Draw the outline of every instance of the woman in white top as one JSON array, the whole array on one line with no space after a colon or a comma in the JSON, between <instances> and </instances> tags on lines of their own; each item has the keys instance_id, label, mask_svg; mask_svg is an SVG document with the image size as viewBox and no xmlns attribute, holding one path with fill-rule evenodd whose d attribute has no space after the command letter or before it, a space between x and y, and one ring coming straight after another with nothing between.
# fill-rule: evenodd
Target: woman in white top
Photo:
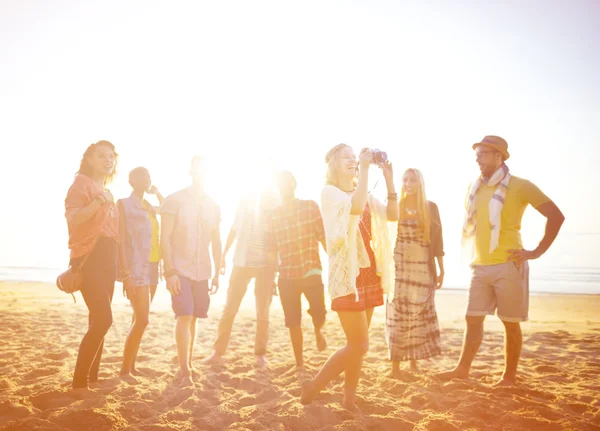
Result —
<instances>
[{"instance_id":1,"label":"woman in white top","mask_svg":"<svg viewBox=\"0 0 600 431\"><path fill-rule=\"evenodd\" d=\"M302 385L301 403L308 404L333 379L344 371L345 379L343 406L349 409L355 409L355 396L362 365L362 359L368 348L368 331L374 307L383 304L383 295L393 289L394 277L393 252L390 237L396 231L388 229L388 221L398 221L398 197L394 188L392 166L387 160L379 165L383 172L388 192L388 206L384 205L368 192L368 172L374 158L371 150L362 148L358 163L351 147L340 143L326 154L327 178L322 194L321 208L323 215L329 261L328 289L332 302L332 310L337 312L347 339L347 345L336 352L330 357L313 380L307 381Z\"/></svg>"}]
</instances>

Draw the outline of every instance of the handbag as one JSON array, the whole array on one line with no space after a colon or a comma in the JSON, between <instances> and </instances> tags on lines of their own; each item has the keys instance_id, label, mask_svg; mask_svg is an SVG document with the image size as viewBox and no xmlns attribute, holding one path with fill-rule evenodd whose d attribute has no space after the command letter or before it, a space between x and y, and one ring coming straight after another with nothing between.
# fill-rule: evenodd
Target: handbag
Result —
<instances>
[{"instance_id":1,"label":"handbag","mask_svg":"<svg viewBox=\"0 0 600 431\"><path fill-rule=\"evenodd\" d=\"M80 265L75 269L71 264L68 269L56 277L56 285L58 289L66 293L71 294L73 298L75 304L76 300L73 293L80 290L83 284L83 273L82 269L92 252L91 250L83 259Z\"/></svg>"}]
</instances>

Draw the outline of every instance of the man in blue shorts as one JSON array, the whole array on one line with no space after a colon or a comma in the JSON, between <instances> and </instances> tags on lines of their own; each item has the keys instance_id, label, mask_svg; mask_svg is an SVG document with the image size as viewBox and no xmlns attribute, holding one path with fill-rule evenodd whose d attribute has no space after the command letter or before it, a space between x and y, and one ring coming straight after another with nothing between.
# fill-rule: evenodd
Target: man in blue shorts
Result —
<instances>
[{"instance_id":1,"label":"man in blue shorts","mask_svg":"<svg viewBox=\"0 0 600 431\"><path fill-rule=\"evenodd\" d=\"M196 156L192 161L191 169L192 185L169 196L165 200L160 211L162 222L161 243L167 288L172 297L172 307L176 317L176 325L175 334L180 371L179 376L183 385L188 386L192 384L191 375L193 351L197 318L206 318L210 302L209 294L217 293L219 285L218 273L222 252L220 234L220 210L215 201L208 196L204 188L205 159ZM212 273L210 248L212 252L212 260L215 268L210 289L208 284Z\"/></svg>"}]
</instances>

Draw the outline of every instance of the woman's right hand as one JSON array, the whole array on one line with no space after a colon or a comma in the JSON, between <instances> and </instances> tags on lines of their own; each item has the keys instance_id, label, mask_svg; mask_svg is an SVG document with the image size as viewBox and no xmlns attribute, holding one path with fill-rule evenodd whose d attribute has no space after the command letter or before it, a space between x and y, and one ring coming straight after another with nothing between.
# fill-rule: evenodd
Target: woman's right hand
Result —
<instances>
[{"instance_id":1,"label":"woman's right hand","mask_svg":"<svg viewBox=\"0 0 600 431\"><path fill-rule=\"evenodd\" d=\"M102 194L106 202L113 203L114 203L114 198L112 194L109 190L104 190Z\"/></svg>"},{"instance_id":2,"label":"woman's right hand","mask_svg":"<svg viewBox=\"0 0 600 431\"><path fill-rule=\"evenodd\" d=\"M368 148L362 148L360 153L359 156L359 166L363 168L368 168L371 163L373 158L372 151Z\"/></svg>"}]
</instances>

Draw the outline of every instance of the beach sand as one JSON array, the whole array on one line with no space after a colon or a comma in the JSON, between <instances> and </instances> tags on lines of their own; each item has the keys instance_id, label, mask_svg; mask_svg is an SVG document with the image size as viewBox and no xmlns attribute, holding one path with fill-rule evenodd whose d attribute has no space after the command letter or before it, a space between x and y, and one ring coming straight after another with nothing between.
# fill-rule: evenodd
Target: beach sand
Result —
<instances>
[{"instance_id":1,"label":"beach sand","mask_svg":"<svg viewBox=\"0 0 600 431\"><path fill-rule=\"evenodd\" d=\"M310 406L299 404L300 382L315 374L329 355L345 342L336 314L329 311L325 332L330 347L320 354L316 349L309 316L304 316L306 372L295 372L289 340L278 298L272 303L269 369L256 369L253 348L255 322L252 309L253 290L238 314L225 364L204 367L199 361L210 353L226 288L219 293L207 319L199 322L195 358L194 388L181 388L172 383L177 368L173 335L173 317L162 285L138 356L138 367L149 375L125 382L118 378L124 340L132 314L117 285L113 310L114 323L107 336L101 369L101 385L87 398L79 399L68 393L78 347L87 325L87 310L79 294L77 303L50 284L0 283L0 430L402 430L406 429L449 430L456 429L509 430L515 429L580 430L600 428L600 296L539 295L531 297L530 322L523 325L524 341L519 384L512 388L491 388L499 378L503 367L503 328L496 317L487 318L485 338L469 380L438 383L430 375L453 367L459 355L462 338L465 292L440 291L436 299L442 335L443 356L420 362L421 372L406 372L401 380L391 379L384 333L384 307L377 308L372 324L370 350L366 356L358 392L360 413L350 413L341 407L343 376L332 382Z\"/></svg>"}]
</instances>

